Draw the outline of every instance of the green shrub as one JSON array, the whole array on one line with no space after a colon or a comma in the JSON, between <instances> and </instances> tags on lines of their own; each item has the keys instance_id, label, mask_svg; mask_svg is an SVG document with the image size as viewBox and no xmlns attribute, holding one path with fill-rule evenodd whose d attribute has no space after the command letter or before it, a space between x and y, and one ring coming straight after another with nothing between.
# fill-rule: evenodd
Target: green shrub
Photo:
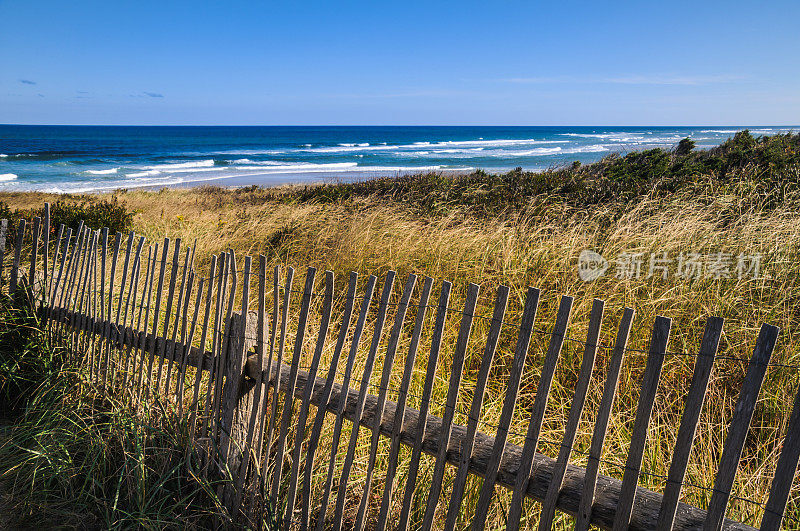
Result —
<instances>
[{"instance_id":1,"label":"green shrub","mask_svg":"<svg viewBox=\"0 0 800 531\"><path fill-rule=\"evenodd\" d=\"M93 229L99 229L103 227L108 227L112 233L118 232L127 233L132 227L134 212L127 209L124 203L120 202L115 196L110 199L84 201L80 203L70 203L60 200L51 206L51 227L58 227L61 223L68 227L76 228L82 219L87 226Z\"/></svg>"}]
</instances>

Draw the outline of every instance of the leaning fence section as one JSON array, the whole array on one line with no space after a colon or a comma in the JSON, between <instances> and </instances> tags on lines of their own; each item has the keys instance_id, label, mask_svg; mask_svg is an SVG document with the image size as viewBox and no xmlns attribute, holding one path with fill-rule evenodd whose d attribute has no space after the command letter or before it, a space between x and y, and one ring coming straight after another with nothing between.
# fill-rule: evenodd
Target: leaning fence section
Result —
<instances>
[{"instance_id":1,"label":"leaning fence section","mask_svg":"<svg viewBox=\"0 0 800 531\"><path fill-rule=\"evenodd\" d=\"M510 503L502 508L505 527L551 529L558 512L572 515L575 529L754 529L726 517L737 469L780 330L765 323L757 336L719 458L707 508L689 506L680 499L723 328L722 318L708 318L688 386L669 468L659 493L640 486L648 433L673 323L661 316L652 323L635 414L621 480L600 474L601 464L615 463L603 453L635 311L627 307L616 325L614 344L600 344L605 304L594 299L585 338L569 336L574 298L561 296L553 323L539 324L540 291L529 287L520 314L508 315L509 287L498 286L491 315L476 315L480 286L469 283L457 308L451 303L452 283L412 275L400 280L393 271L363 279L355 271L338 287L332 271L319 274L312 266L299 275L292 267L268 269L265 256L239 258L231 251L212 256L204 276L195 268L194 248L179 239L150 242L138 234L113 234L106 228L50 226L48 205L39 219L0 223L0 282L10 298L36 309L48 338L78 353L88 383L102 392L119 394L135 409L150 404L186 423L187 453L195 473L220 479L218 494L234 523L320 529L485 528L499 488L510 492ZM800 393L791 414L766 505L760 503L762 531L799 524L785 512L800 455ZM580 343L582 357L561 441L545 441L541 434L548 401L565 342ZM576 435L585 412L599 353L607 362L588 452L575 446ZM520 403L525 368L536 362L529 353L536 342L544 342L536 389ZM498 420L487 426L481 419L489 386L502 389ZM503 367L501 381L491 381L499 343L512 334L510 365ZM476 321L486 331L476 366L466 371ZM482 478L469 512L463 506L471 475ZM528 424L524 435L514 432L512 419L521 415ZM540 503L537 521L526 518L525 504ZM453 341L444 333L447 320L459 323ZM543 443L557 447L554 459L540 452ZM586 466L571 465L578 453Z\"/></svg>"}]
</instances>

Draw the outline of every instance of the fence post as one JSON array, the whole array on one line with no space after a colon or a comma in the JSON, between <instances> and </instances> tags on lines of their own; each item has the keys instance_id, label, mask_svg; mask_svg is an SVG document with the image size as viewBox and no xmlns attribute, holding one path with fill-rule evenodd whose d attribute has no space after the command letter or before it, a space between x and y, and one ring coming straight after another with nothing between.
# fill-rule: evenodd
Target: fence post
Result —
<instances>
[{"instance_id":1,"label":"fence post","mask_svg":"<svg viewBox=\"0 0 800 531\"><path fill-rule=\"evenodd\" d=\"M248 353L254 348L256 343L257 312L248 312L246 322L241 313L233 313L228 324L229 350L226 363L221 374L224 379L224 386L220 406L220 420L223 436L228 439L228 452L222 456L221 471L225 478L232 481L226 486L224 500L231 501L235 479L232 474L238 471L243 457L242 452L246 438L252 408L257 406L250 396L254 390L255 382L244 375L244 368ZM228 507L232 517L236 518L238 510L234 507ZM256 421L255 432L262 428Z\"/></svg>"}]
</instances>

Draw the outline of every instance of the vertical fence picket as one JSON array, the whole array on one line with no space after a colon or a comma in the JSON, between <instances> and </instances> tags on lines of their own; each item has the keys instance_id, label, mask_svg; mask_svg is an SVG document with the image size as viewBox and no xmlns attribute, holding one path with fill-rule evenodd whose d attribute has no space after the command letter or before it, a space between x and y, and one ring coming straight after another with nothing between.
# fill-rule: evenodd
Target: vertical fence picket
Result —
<instances>
[{"instance_id":1,"label":"vertical fence picket","mask_svg":"<svg viewBox=\"0 0 800 531\"><path fill-rule=\"evenodd\" d=\"M271 498L273 505L277 509L278 496L281 484L282 468L284 455L294 399L294 392L297 382L297 376L302 355L303 342L305 335L310 303L313 292L316 269L310 266L306 273L306 279L302 297L300 313L298 317L298 324L292 356L292 360L288 385L284 393L284 402L281 417L281 424L277 448ZM280 515L283 511L277 510L276 514Z\"/></svg>"},{"instance_id":2,"label":"vertical fence picket","mask_svg":"<svg viewBox=\"0 0 800 531\"><path fill-rule=\"evenodd\" d=\"M150 346L150 356L147 374L148 378L148 392L157 392L163 365L163 356L159 356L159 365L156 379L155 388L153 388L153 367L159 342L158 337L159 323L160 319L162 295L164 286L165 273L170 243L170 238L165 238L163 244L157 287L154 304L154 314L152 328L152 342Z\"/></svg>"},{"instance_id":3,"label":"vertical fence picket","mask_svg":"<svg viewBox=\"0 0 800 531\"><path fill-rule=\"evenodd\" d=\"M131 299L133 296L133 306L135 312L136 287L140 269L141 254L145 241L145 237L140 237L135 254L130 278L128 282L128 290L123 317L121 324L121 332L118 337L118 347L120 362L122 368L123 390L128 379L129 361L129 350L125 345L128 332L128 316L131 306ZM131 322L130 331L133 332L133 312L131 312Z\"/></svg>"},{"instance_id":4,"label":"vertical fence picket","mask_svg":"<svg viewBox=\"0 0 800 531\"><path fill-rule=\"evenodd\" d=\"M348 333L353 310L358 276L357 272L351 272L347 293L345 299L345 306L338 337L330 363L325 384L322 391L320 402L309 439L306 455L302 492L301 517L301 528L307 528L309 524L309 513L311 505L311 485L315 453L321 436L323 423L327 412L326 407L330 399L339 361ZM324 513L318 516L324 520Z\"/></svg>"},{"instance_id":5,"label":"vertical fence picket","mask_svg":"<svg viewBox=\"0 0 800 531\"><path fill-rule=\"evenodd\" d=\"M775 326L764 324L761 328L737 402L725 441L710 501L708 505L706 520L703 527L704 531L708 531L721 529L739 461L756 403L771 356L780 330Z\"/></svg>"},{"instance_id":6,"label":"vertical fence picket","mask_svg":"<svg viewBox=\"0 0 800 531\"><path fill-rule=\"evenodd\" d=\"M258 307L256 319L256 356L258 371L258 375L253 387L254 393L247 429L247 437L244 445L243 456L238 473L233 507L240 507L245 483L247 477L250 464L253 439L256 431L263 431L263 425L257 427L257 423L261 409L262 393L264 389L265 372L264 363L264 323L266 318L265 314L266 276L266 259L265 255L259 255L259 264ZM255 466L259 463L256 457Z\"/></svg>"},{"instance_id":7,"label":"vertical fence picket","mask_svg":"<svg viewBox=\"0 0 800 531\"><path fill-rule=\"evenodd\" d=\"M414 327L408 353L406 357L402 380L400 385L393 423L393 429L391 437L391 446L388 460L386 476L383 486L384 490L376 529L385 529L388 523L389 511L397 468L400 445L400 437L403 429L408 391L412 377L418 348L424 324L428 302L433 282L432 277L426 277L424 281L418 304Z\"/></svg>"},{"instance_id":8,"label":"vertical fence picket","mask_svg":"<svg viewBox=\"0 0 800 531\"><path fill-rule=\"evenodd\" d=\"M75 235L75 240L72 246L69 257L67 270L65 272L64 287L61 292L59 299L59 325L58 335L60 340L64 341L66 332L65 332L68 316L69 303L74 282L74 276L79 254L79 250L83 237L83 233L84 227L81 221Z\"/></svg>"},{"instance_id":9,"label":"vertical fence picket","mask_svg":"<svg viewBox=\"0 0 800 531\"><path fill-rule=\"evenodd\" d=\"M57 278L60 279L61 271L59 268L58 277L56 273L60 249L64 246L63 241L65 226L61 223L54 246L54 251L52 260L53 266L48 282L48 290L46 294L43 329L46 331L48 339L50 336L50 329L52 316L55 303L54 299L57 288ZM2 285L2 259L0 256L0 288ZM0 241L0 246L4 245L4 242ZM0 235L0 240L2 240L3 235Z\"/></svg>"},{"instance_id":10,"label":"vertical fence picket","mask_svg":"<svg viewBox=\"0 0 800 531\"><path fill-rule=\"evenodd\" d=\"M227 456L227 435L221 432L221 413L224 388L224 377L229 355L229 346L232 339L232 317L238 282L238 275L236 258L233 250L228 250L228 256L230 287L227 293L228 299L225 305L226 312L225 321L225 332L222 338L218 359L218 377L216 381L214 401L214 407L212 415L213 438L219 445L220 456Z\"/></svg>"},{"instance_id":11,"label":"vertical fence picket","mask_svg":"<svg viewBox=\"0 0 800 531\"><path fill-rule=\"evenodd\" d=\"M189 425L190 435L188 440L194 440L197 427L199 403L199 394L202 377L202 373L204 369L210 373L211 365L213 358L207 360L205 355L208 329L211 313L213 298L214 279L216 274L217 256L212 255L207 286L206 300L200 341L199 345L200 353L195 378ZM201 286L204 280L201 279ZM187 458L189 453L187 449Z\"/></svg>"},{"instance_id":12,"label":"vertical fence picket","mask_svg":"<svg viewBox=\"0 0 800 531\"><path fill-rule=\"evenodd\" d=\"M8 220L3 218L0 222L0 290L4 285L5 259L6 249L6 245L8 230Z\"/></svg>"},{"instance_id":13,"label":"vertical fence picket","mask_svg":"<svg viewBox=\"0 0 800 531\"><path fill-rule=\"evenodd\" d=\"M222 322L224 317L225 297L226 292L229 262L227 253L220 253L219 260L219 280L217 284L217 292L215 305L211 357L211 365L207 385L203 416L204 420L201 437L205 439L208 433L212 433L211 428L212 421L214 392L218 377L218 368L220 355L221 341L224 326ZM208 463L204 464L204 471ZM204 459L208 458L207 454Z\"/></svg>"},{"instance_id":14,"label":"vertical fence picket","mask_svg":"<svg viewBox=\"0 0 800 531\"><path fill-rule=\"evenodd\" d=\"M509 288L501 284L498 288L494 307L494 311L473 394L473 398L467 421L467 432L461 448L461 458L453 485L445 521L444 529L449 531L455 528L462 501L466 481L468 476L473 447L485 391L488 381L489 373L499 340L509 295Z\"/></svg>"},{"instance_id":15,"label":"vertical fence picket","mask_svg":"<svg viewBox=\"0 0 800 531\"><path fill-rule=\"evenodd\" d=\"M189 319L188 315L195 278L195 271L190 269L187 289L185 295L180 341L181 346L180 351L175 353L180 355L180 362L178 366L177 379L175 392L178 405L178 419L183 419L183 407L187 366L188 359L192 346L194 336L202 297L202 286L198 286L195 303L195 309L187 337L187 330ZM202 364L202 357L199 362Z\"/></svg>"},{"instance_id":16,"label":"vertical fence picket","mask_svg":"<svg viewBox=\"0 0 800 531\"><path fill-rule=\"evenodd\" d=\"M16 239L14 249L14 253L12 265L10 287L10 293L16 295L19 282L19 271L22 247L26 226L26 220L21 219L18 224Z\"/></svg>"},{"instance_id":17,"label":"vertical fence picket","mask_svg":"<svg viewBox=\"0 0 800 531\"><path fill-rule=\"evenodd\" d=\"M280 265L276 265L274 269L273 280L273 296L272 325L269 333L270 337L269 342L269 353L265 368L266 372L266 380L263 382L265 387L262 402L262 411L260 424L263 428L258 431L258 439L256 445L256 456L260 459L260 452L265 444L264 440L267 430L262 429L269 424L271 419L267 419L268 409L271 400L269 400L269 388L272 377L273 358L277 332L277 327L279 316L279 307L280 301L279 288ZM272 440L266 439L266 447L270 446ZM265 456L265 462L269 459ZM277 380L274 385L277 385Z\"/></svg>"},{"instance_id":18,"label":"vertical fence picket","mask_svg":"<svg viewBox=\"0 0 800 531\"><path fill-rule=\"evenodd\" d=\"M137 347L138 354L140 358L137 380L137 402L141 400L146 386L148 385L151 377L151 369L152 363L148 364L148 335L147 331L150 317L153 288L153 284L155 280L155 274L158 257L159 244L157 241L153 247L152 262L149 266L149 271L146 280L142 299L144 302L144 293L147 293L147 301L145 305L145 316L139 333L140 337ZM145 375L145 366L148 366L147 372ZM154 335L152 341L156 341ZM146 376L147 382L144 381Z\"/></svg>"},{"instance_id":19,"label":"vertical fence picket","mask_svg":"<svg viewBox=\"0 0 800 531\"><path fill-rule=\"evenodd\" d=\"M75 298L72 302L71 308L71 316L69 322L69 328L70 348L74 353L76 350L75 344L78 334L77 325L80 321L80 311L83 301L83 294L85 290L84 278L88 260L89 248L93 231L87 228L82 239L82 245L79 258L76 262L77 269L76 274Z\"/></svg>"},{"instance_id":20,"label":"vertical fence picket","mask_svg":"<svg viewBox=\"0 0 800 531\"><path fill-rule=\"evenodd\" d=\"M490 459L488 463L472 523L472 529L479 530L484 528L486 519L497 479L499 468L503 455L511 421L515 407L537 311L540 294L538 289L529 287L527 293L513 360L503 404Z\"/></svg>"},{"instance_id":21,"label":"vertical fence picket","mask_svg":"<svg viewBox=\"0 0 800 531\"><path fill-rule=\"evenodd\" d=\"M109 277L108 300L108 310L106 314L105 337L105 342L103 372L103 381L102 385L104 389L108 378L108 372L112 357L112 349L111 349L113 333L114 332L112 320L114 299L114 286L116 278L116 272L120 249L122 244L123 234L120 232L116 232Z\"/></svg>"},{"instance_id":22,"label":"vertical fence picket","mask_svg":"<svg viewBox=\"0 0 800 531\"><path fill-rule=\"evenodd\" d=\"M657 315L651 338L649 352L639 395L636 414L618 502L613 527L614 531L622 531L628 529L631 515L647 437L647 431L650 421L669 337L671 325L671 320Z\"/></svg>"},{"instance_id":23,"label":"vertical fence picket","mask_svg":"<svg viewBox=\"0 0 800 531\"><path fill-rule=\"evenodd\" d=\"M103 227L101 230L100 246L101 244L100 260L101 264L100 271L100 286L99 290L100 316L100 328L98 334L99 336L97 357L94 369L94 379L97 380L99 376L103 347L105 343L104 336L105 328L107 319L105 302L106 264L108 248L108 237L109 231L108 227Z\"/></svg>"},{"instance_id":24,"label":"vertical fence picket","mask_svg":"<svg viewBox=\"0 0 800 531\"><path fill-rule=\"evenodd\" d=\"M364 293L358 319L354 332L343 375L342 392L340 396L331 442L331 451L320 507L317 513L316 531L320 531L324 529L326 515L332 487L336 461L343 423L345 410L348 399L349 389L354 364L368 314L377 278L372 274L368 279L364 289ZM351 280L354 285L353 275Z\"/></svg>"},{"instance_id":25,"label":"vertical fence picket","mask_svg":"<svg viewBox=\"0 0 800 531\"><path fill-rule=\"evenodd\" d=\"M380 437L380 428L382 424L387 396L395 355L412 294L416 285L416 275L410 274L401 296L388 342L384 359L380 384L378 391L378 399L372 432L367 471L356 521L355 529L359 531L363 530L370 497L371 482L377 456Z\"/></svg>"},{"instance_id":26,"label":"vertical fence picket","mask_svg":"<svg viewBox=\"0 0 800 531\"><path fill-rule=\"evenodd\" d=\"M220 455L228 469L226 475L231 481L225 488L225 503L234 518L238 517L239 508L230 504L233 488L238 482L237 473L239 469L237 465L238 460L247 461L247 456L241 452L242 422L237 411L240 400L240 391L243 371L246 359L246 344L250 341L247 337L248 329L249 299L250 293L252 260L251 256L245 256L242 277L242 295L240 319L241 327L234 327L232 321L229 321L229 346L228 351L229 360L224 366L227 374L223 392L220 402ZM231 296L231 307L233 304L233 296Z\"/></svg>"},{"instance_id":27,"label":"vertical fence picket","mask_svg":"<svg viewBox=\"0 0 800 531\"><path fill-rule=\"evenodd\" d=\"M290 475L289 488L286 498L286 512L284 520L287 524L293 520L294 508L300 469L301 457L311 397L320 361L325 344L330 323L334 285L334 275L332 271L326 271L325 282L325 292L321 317L321 322L317 338L316 346L308 373L308 378L301 402L297 422L297 427L294 440L295 442L292 455L292 466ZM307 499L302 502L307 503Z\"/></svg>"},{"instance_id":28,"label":"vertical fence picket","mask_svg":"<svg viewBox=\"0 0 800 531\"><path fill-rule=\"evenodd\" d=\"M398 522L398 530L405 531L409 528L410 515L422 451L422 444L427 428L428 415L433 387L435 381L441 344L446 320L452 285L449 281L443 281L440 294L426 369L426 375L422 392L414 444L408 470L401 511Z\"/></svg>"},{"instance_id":29,"label":"vertical fence picket","mask_svg":"<svg viewBox=\"0 0 800 531\"><path fill-rule=\"evenodd\" d=\"M130 261L132 248L135 237L135 233L131 231L128 236L121 280L120 281L119 292L112 331L113 330L109 352L108 362L111 373L111 383L115 380L117 369L117 363L114 359L117 352L122 341L124 323L121 323L122 312L124 296L127 278L130 267ZM119 326L123 324L123 327Z\"/></svg>"},{"instance_id":30,"label":"vertical fence picket","mask_svg":"<svg viewBox=\"0 0 800 531\"><path fill-rule=\"evenodd\" d=\"M152 246L148 246L148 254L145 262L144 275L144 281L142 285L141 296L141 300L139 300L139 283L141 275L141 259L137 262L135 270L135 282L133 290L133 307L135 315L135 321L133 313L131 319L131 338L126 348L125 358L131 362L129 369L127 361L124 373L124 378L122 386L123 390L128 390L130 384L130 396L132 400L136 394L135 389L137 381L137 346L141 337L143 308L144 306L144 296L146 291L150 268L150 264L152 256Z\"/></svg>"},{"instance_id":31,"label":"vertical fence picket","mask_svg":"<svg viewBox=\"0 0 800 531\"><path fill-rule=\"evenodd\" d=\"M430 529L432 526L442 487L446 464L446 456L450 440L455 409L458 396L466 353L470 336L480 287L476 284L470 284L468 287L457 340L452 361L448 390L443 417L438 453L436 457L432 480L423 520L423 528Z\"/></svg>"},{"instance_id":32,"label":"vertical fence picket","mask_svg":"<svg viewBox=\"0 0 800 531\"><path fill-rule=\"evenodd\" d=\"M280 335L276 357L276 369L271 409L266 438L266 443L268 446L272 444L272 438L277 420L278 409L279 405L279 394L281 386L281 377L280 377L287 330L288 315L290 307L291 294L294 272L294 268L288 267L284 283L284 295ZM263 485L262 489L266 494L267 488L266 482L269 476L268 457L266 457L264 465L264 471L262 474ZM273 342L275 334L275 320L273 323ZM279 273L279 266L276 266L276 274ZM275 296L277 299L280 295L276 292ZM271 508L275 509L274 503ZM277 468L277 461L275 465Z\"/></svg>"},{"instance_id":33,"label":"vertical fence picket","mask_svg":"<svg viewBox=\"0 0 800 531\"><path fill-rule=\"evenodd\" d=\"M781 453L777 465L775 475L772 481L768 500L765 508L760 527L760 531L777 531L781 525L789 495L800 459L800 388L799 388L792 408L787 427L786 435L783 441Z\"/></svg>"},{"instance_id":34,"label":"vertical fence picket","mask_svg":"<svg viewBox=\"0 0 800 531\"><path fill-rule=\"evenodd\" d=\"M173 303L179 263L181 242L180 238L174 239L174 245L171 271L166 295L166 307L164 313L161 340L158 375L157 375L155 389L156 394L160 394L161 388L161 382L165 363L167 367L168 372L173 362L168 358L169 347L169 328L171 320L171 311ZM159 319L160 317L160 312L156 312ZM169 387L167 382L166 388Z\"/></svg>"},{"instance_id":35,"label":"vertical fence picket","mask_svg":"<svg viewBox=\"0 0 800 531\"><path fill-rule=\"evenodd\" d=\"M538 527L539 531L545 531L551 529L556 508L556 504L562 485L586 399L597 352L604 308L604 302L595 298L592 307L584 352L564 434L553 470L553 476L549 485L543 504Z\"/></svg>"},{"instance_id":36,"label":"vertical fence picket","mask_svg":"<svg viewBox=\"0 0 800 531\"><path fill-rule=\"evenodd\" d=\"M43 297L42 302L43 306L47 300L46 296L49 292L48 289L51 282L51 277L48 277L49 252L51 224L50 215L50 203L46 201L44 205L43 222L43 278L41 292Z\"/></svg>"},{"instance_id":37,"label":"vertical fence picket","mask_svg":"<svg viewBox=\"0 0 800 531\"><path fill-rule=\"evenodd\" d=\"M590 525L598 475L600 460L615 396L617 390L621 368L625 353L635 311L630 308L625 308L617 333L613 354L610 361L601 401L595 422L584 478L584 484L575 524L575 531L587 531Z\"/></svg>"},{"instance_id":38,"label":"vertical fence picket","mask_svg":"<svg viewBox=\"0 0 800 531\"><path fill-rule=\"evenodd\" d=\"M37 216L33 220L33 224L31 236L31 247L29 269L29 276L28 285L31 290L31 294L35 297L37 288L36 269L38 258L38 252L40 244L41 218ZM46 275L43 275L43 282Z\"/></svg>"},{"instance_id":39,"label":"vertical fence picket","mask_svg":"<svg viewBox=\"0 0 800 531\"><path fill-rule=\"evenodd\" d=\"M68 258L72 236L72 229L68 228L64 237L62 254L61 255L61 263L59 267L59 271L51 299L50 321L48 331L51 341L54 334L59 334L62 317L61 307L63 302L64 284L66 284L69 271L69 262ZM63 275L64 283L61 282ZM53 324L54 319L57 324Z\"/></svg>"},{"instance_id":40,"label":"vertical fence picket","mask_svg":"<svg viewBox=\"0 0 800 531\"><path fill-rule=\"evenodd\" d=\"M699 354L695 360L692 380L677 435L675 445L659 512L657 524L658 529L672 529L682 486L698 422L700 417L723 327L723 318L712 317L707 320L704 334L701 342Z\"/></svg>"},{"instance_id":41,"label":"vertical fence picket","mask_svg":"<svg viewBox=\"0 0 800 531\"><path fill-rule=\"evenodd\" d=\"M184 264L182 269L180 287L178 293L177 302L175 306L174 322L172 334L168 346L168 352L166 355L168 363L167 371L165 381L165 397L170 395L169 391L171 386L173 365L177 364L180 368L180 361L175 359L177 344L179 325L185 322L184 296L185 296L187 278L189 274L189 264L191 248L185 250ZM180 379L180 373L177 374L176 381ZM165 328L165 337L167 332Z\"/></svg>"},{"instance_id":42,"label":"vertical fence picket","mask_svg":"<svg viewBox=\"0 0 800 531\"><path fill-rule=\"evenodd\" d=\"M360 424L363 413L376 355L382 336L389 302L396 274L394 270L389 270L386 275L377 316L374 328L372 341L366 359L359 390L358 400L351 433L342 473L338 487L333 526L336 531L342 528L344 504L351 470L358 440L358 436L360 429Z\"/></svg>"},{"instance_id":43,"label":"vertical fence picket","mask_svg":"<svg viewBox=\"0 0 800 531\"><path fill-rule=\"evenodd\" d=\"M566 335L574 298L567 296L562 296L538 384L533 406L530 411L530 418L515 484L508 516L509 526L513 529L519 526L525 499L533 469L533 461L539 439L550 390L552 382Z\"/></svg>"}]
</instances>

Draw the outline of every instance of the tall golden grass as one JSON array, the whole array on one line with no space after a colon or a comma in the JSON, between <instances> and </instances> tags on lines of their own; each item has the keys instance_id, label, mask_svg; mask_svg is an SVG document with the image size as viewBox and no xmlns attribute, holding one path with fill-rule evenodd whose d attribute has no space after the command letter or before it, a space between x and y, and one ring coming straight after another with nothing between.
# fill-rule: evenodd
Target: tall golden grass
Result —
<instances>
[{"instance_id":1,"label":"tall golden grass","mask_svg":"<svg viewBox=\"0 0 800 531\"><path fill-rule=\"evenodd\" d=\"M593 298L607 302L601 342L611 346L624 306L637 310L629 347L646 350L654 317L661 314L674 320L668 351L690 355L667 355L648 437L640 485L662 492L672 452L696 353L707 316L720 316L726 320L719 354L742 358L750 357L761 322L782 328L773 362L800 365L798 322L800 318L800 213L789 204L767 211L753 208L743 195L644 197L636 203L600 205L580 208L540 199L536 212L505 212L494 217L474 216L466 209L453 207L447 214L425 215L382 198L353 198L331 203L243 200L243 194L216 188L125 192L118 197L135 211L134 229L152 242L166 236L196 247L196 268L205 275L210 256L232 248L238 256L265 254L269 272L276 263L295 267L301 277L306 265L336 273L337 293L345 291L348 272L382 275L391 268L398 272L398 285L409 272L455 283L450 307L458 309L470 281L481 285L478 315L490 315L497 285L509 285L512 295L505 321L518 322L526 288L533 285L544 291L510 439L521 446L544 354L560 296L565 293L576 298L568 334L575 339L585 337ZM798 382L793 368L771 367L764 383L732 495L765 503ZM685 481L683 501L704 508L710 498L718 459L747 363L717 359ZM676 279L672 262L668 279L647 275L649 255L665 253L675 261L681 253L718 254L740 255L761 255L760 275L727 278ZM631 352L626 358L604 452L608 462L625 463L646 354ZM566 343L547 407L539 452L556 457L582 356L580 343ZM516 331L512 324L504 329L481 416L481 430L492 435L500 413ZM601 279L586 283L578 277L577 258L583 249L593 250L612 260L626 253L645 253L640 278L616 279L613 265ZM455 421L465 425L488 325L481 319L475 321ZM606 351L600 351L575 447L587 450L608 362ZM441 415L460 316L453 311L448 318L432 414ZM356 515L370 442L365 433L360 440L348 500L348 515ZM410 407L416 407L421 393L432 320L429 316L412 382ZM757 526L763 511L758 505L734 498L728 510L728 517ZM481 478L470 477L458 525L468 526L480 490ZM44 194L5 194L0 198L16 208L33 208L52 198ZM511 494L498 490L487 526L501 529ZM432 460L427 458L417 488L416 519L424 509ZM407 324L389 387L398 388L411 327ZM322 482L330 442L322 437L315 482ZM530 528L537 523L539 505L528 501L523 522ZM309 364L317 317L312 318L302 364ZM443 522L453 469L448 473L437 516ZM800 489L793 489L788 516L800 518ZM332 327L321 367L327 367L337 329ZM622 469L604 462L601 473L621 479ZM560 514L556 527L570 528L570 517ZM398 482L404 483L406 454L402 454ZM378 465L388 456L388 444L381 444ZM573 452L572 463L582 466L585 456ZM359 357L354 374L361 374L364 356ZM343 453L348 435L345 430L339 452ZM439 291L435 285L431 305ZM369 341L361 341L364 354ZM333 429L329 418L324 429ZM381 372L380 360L373 374Z\"/></svg>"}]
</instances>

